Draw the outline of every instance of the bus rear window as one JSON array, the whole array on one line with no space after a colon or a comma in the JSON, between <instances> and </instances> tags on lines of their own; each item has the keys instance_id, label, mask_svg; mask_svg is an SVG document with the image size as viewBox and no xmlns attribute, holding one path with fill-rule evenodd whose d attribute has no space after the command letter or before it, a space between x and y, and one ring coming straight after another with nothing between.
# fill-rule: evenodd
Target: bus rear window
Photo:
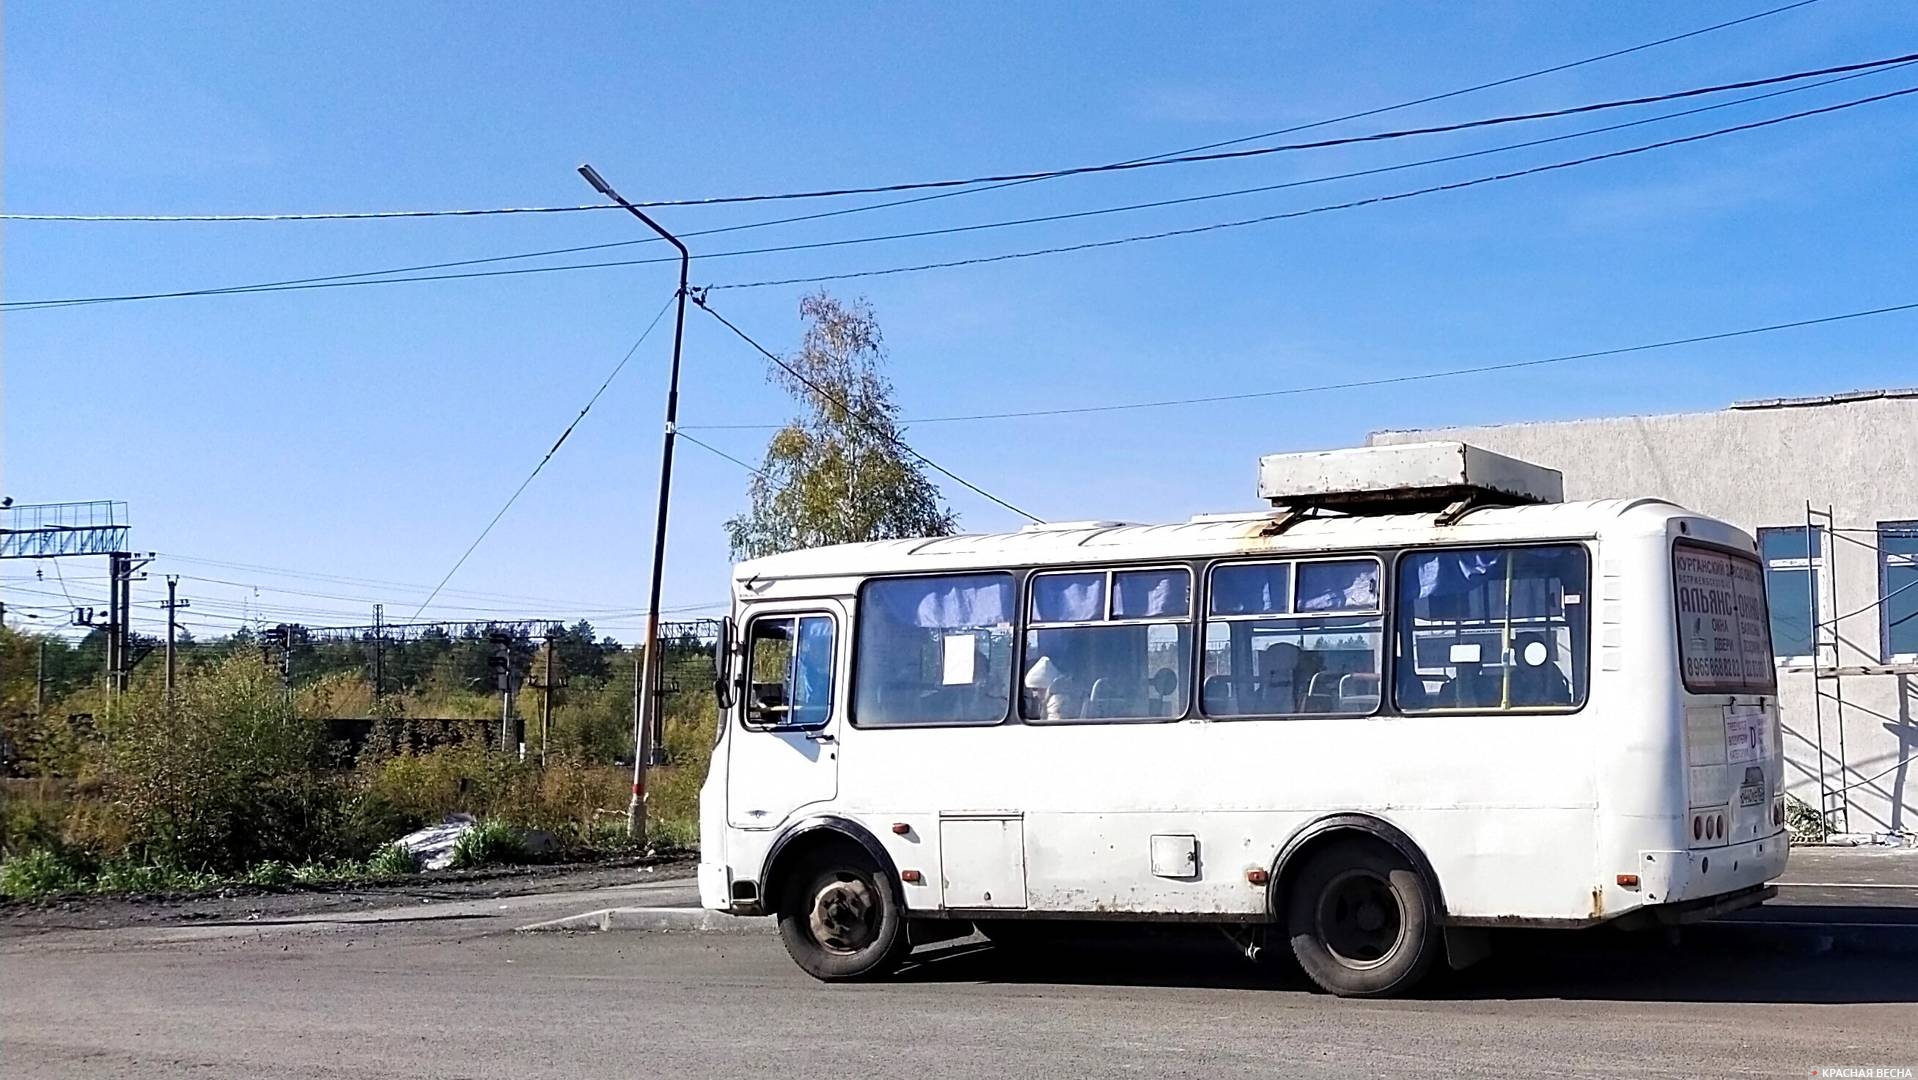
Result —
<instances>
[{"instance_id":1,"label":"bus rear window","mask_svg":"<svg viewBox=\"0 0 1918 1080\"><path fill-rule=\"evenodd\" d=\"M1681 672L1686 690L1697 693L1772 693L1777 686L1769 633L1769 621L1762 570L1755 558L1680 541L1673 548L1674 593Z\"/></svg>"}]
</instances>

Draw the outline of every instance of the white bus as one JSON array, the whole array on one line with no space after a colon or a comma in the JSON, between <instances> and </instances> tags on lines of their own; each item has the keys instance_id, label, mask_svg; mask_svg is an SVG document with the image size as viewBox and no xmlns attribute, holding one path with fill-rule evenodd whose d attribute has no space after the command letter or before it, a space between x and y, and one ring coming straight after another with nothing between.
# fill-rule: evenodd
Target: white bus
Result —
<instances>
[{"instance_id":1,"label":"white bus","mask_svg":"<svg viewBox=\"0 0 1918 1080\"><path fill-rule=\"evenodd\" d=\"M1658 500L1630 500L1386 513L1217 515L1177 525L1058 524L1003 534L886 541L794 552L740 564L720 653L721 728L701 800L699 890L708 909L775 916L793 959L819 979L874 977L896 968L911 945L980 930L1002 941L1040 929L1025 920L1103 919L1221 923L1250 951L1276 931L1317 985L1342 996L1402 993L1443 958L1459 968L1483 954L1487 927L1686 922L1762 901L1787 860L1777 702L1762 576L1751 537L1731 526Z\"/></svg>"}]
</instances>

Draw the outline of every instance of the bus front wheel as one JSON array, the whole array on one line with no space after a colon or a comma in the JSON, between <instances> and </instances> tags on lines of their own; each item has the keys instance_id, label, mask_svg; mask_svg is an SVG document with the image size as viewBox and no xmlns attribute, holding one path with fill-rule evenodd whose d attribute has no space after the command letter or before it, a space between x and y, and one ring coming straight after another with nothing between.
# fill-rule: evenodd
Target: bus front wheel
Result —
<instances>
[{"instance_id":1,"label":"bus front wheel","mask_svg":"<svg viewBox=\"0 0 1918 1080\"><path fill-rule=\"evenodd\" d=\"M776 913L780 934L789 954L804 971L820 980L850 980L881 977L897 969L909 947L902 913L891 889L868 860L836 852L796 872L782 896Z\"/></svg>"},{"instance_id":2,"label":"bus front wheel","mask_svg":"<svg viewBox=\"0 0 1918 1080\"><path fill-rule=\"evenodd\" d=\"M1383 997L1405 992L1426 975L1442 948L1431 889L1423 875L1397 851L1382 843L1340 842L1313 854L1299 873L1288 895L1286 922L1293 953L1307 975L1322 988L1341 997Z\"/></svg>"}]
</instances>

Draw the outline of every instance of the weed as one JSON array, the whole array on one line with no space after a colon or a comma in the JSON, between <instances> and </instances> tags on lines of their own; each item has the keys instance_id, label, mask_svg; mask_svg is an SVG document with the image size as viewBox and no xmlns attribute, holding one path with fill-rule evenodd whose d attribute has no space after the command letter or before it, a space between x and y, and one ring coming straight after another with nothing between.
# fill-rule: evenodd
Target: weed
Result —
<instances>
[{"instance_id":1,"label":"weed","mask_svg":"<svg viewBox=\"0 0 1918 1080\"><path fill-rule=\"evenodd\" d=\"M524 863L528 858L527 848L520 831L503 822L495 820L482 822L459 836L453 849L451 869L471 869L493 865Z\"/></svg>"},{"instance_id":2,"label":"weed","mask_svg":"<svg viewBox=\"0 0 1918 1080\"><path fill-rule=\"evenodd\" d=\"M420 861L416 854L397 844L387 844L376 850L364 865L370 875L379 878L399 877L419 873Z\"/></svg>"},{"instance_id":3,"label":"weed","mask_svg":"<svg viewBox=\"0 0 1918 1080\"><path fill-rule=\"evenodd\" d=\"M284 888L294 883L296 879L294 868L286 863L276 860L267 860L250 868L241 876L240 881L247 885L264 888Z\"/></svg>"},{"instance_id":4,"label":"weed","mask_svg":"<svg viewBox=\"0 0 1918 1080\"><path fill-rule=\"evenodd\" d=\"M332 863L322 862L307 863L292 869L292 877L295 883L308 886L323 885L360 880L369 876L367 864L360 862L349 860Z\"/></svg>"},{"instance_id":5,"label":"weed","mask_svg":"<svg viewBox=\"0 0 1918 1080\"><path fill-rule=\"evenodd\" d=\"M40 849L0 862L0 894L11 899L36 899L75 891L81 887L85 876L82 869L61 854L49 849Z\"/></svg>"},{"instance_id":6,"label":"weed","mask_svg":"<svg viewBox=\"0 0 1918 1080\"><path fill-rule=\"evenodd\" d=\"M1824 843L1834 830L1830 815L1820 813L1809 804L1794 796L1787 795L1786 825L1791 841L1795 843L1812 844Z\"/></svg>"},{"instance_id":7,"label":"weed","mask_svg":"<svg viewBox=\"0 0 1918 1080\"><path fill-rule=\"evenodd\" d=\"M649 823L648 838L650 852L654 854L676 854L697 850L698 832L696 823L682 818L669 818Z\"/></svg>"}]
</instances>

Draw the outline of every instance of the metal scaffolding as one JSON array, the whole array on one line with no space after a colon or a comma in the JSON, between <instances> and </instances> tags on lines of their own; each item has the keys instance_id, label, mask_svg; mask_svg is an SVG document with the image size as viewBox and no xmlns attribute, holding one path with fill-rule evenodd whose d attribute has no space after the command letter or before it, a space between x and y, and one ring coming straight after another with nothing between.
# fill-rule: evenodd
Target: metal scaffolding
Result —
<instances>
[{"instance_id":1,"label":"metal scaffolding","mask_svg":"<svg viewBox=\"0 0 1918 1080\"><path fill-rule=\"evenodd\" d=\"M1847 783L1845 678L1918 675L1918 663L1888 661L1847 664L1843 654L1846 644L1841 632L1842 622L1881 609L1892 595L1884 591L1871 603L1852 611L1839 611L1837 542L1844 542L1870 551L1879 558L1878 531L1837 527L1831 504L1820 510L1806 501L1805 530L1808 557L1817 544L1824 557L1814 561L1824 572L1807 593L1810 625L1813 629L1811 648L1815 734L1820 800L1820 819L1837 832L1850 832L1851 791L1874 781L1906 761L1903 756L1890 767L1870 777ZM1827 701L1832 707L1838 766L1835 785L1828 763L1825 742ZM1828 592L1833 599L1832 618L1822 618L1821 597ZM1850 534L1865 531L1875 538L1871 544ZM1831 647L1830 662L1826 663L1826 643Z\"/></svg>"}]
</instances>

